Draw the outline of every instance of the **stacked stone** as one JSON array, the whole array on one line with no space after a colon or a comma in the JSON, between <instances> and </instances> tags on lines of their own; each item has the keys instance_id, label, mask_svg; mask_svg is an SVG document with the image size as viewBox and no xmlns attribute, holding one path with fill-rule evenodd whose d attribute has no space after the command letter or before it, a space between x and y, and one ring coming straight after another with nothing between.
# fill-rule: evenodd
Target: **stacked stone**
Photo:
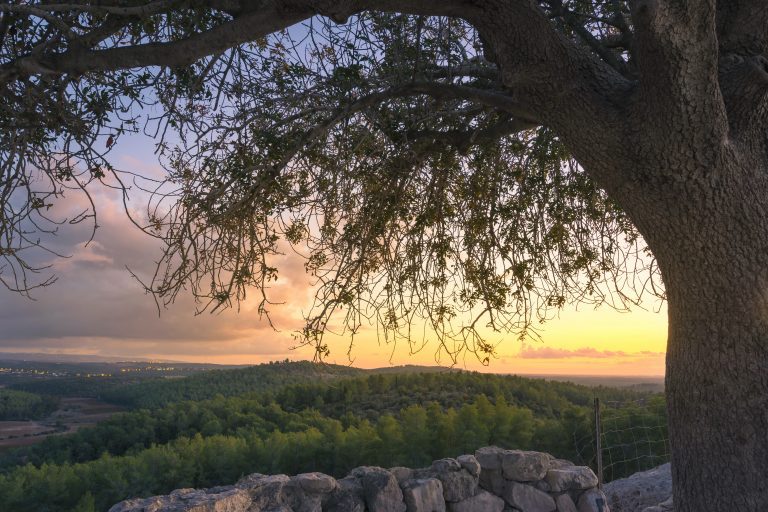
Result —
<instances>
[{"instance_id":1,"label":"stacked stone","mask_svg":"<svg viewBox=\"0 0 768 512\"><path fill-rule=\"evenodd\" d=\"M479 449L475 455L481 467L480 486L495 495L502 496L509 510L528 512L609 512L606 496L597 488L598 479L589 467L575 465L569 461L557 459L546 453L504 449L492 446Z\"/></svg>"},{"instance_id":2,"label":"stacked stone","mask_svg":"<svg viewBox=\"0 0 768 512\"><path fill-rule=\"evenodd\" d=\"M110 512L425 512L609 512L603 494L595 488L598 480L589 468L576 466L543 453L507 450L488 446L477 451L475 456L469 455L435 461L429 468L415 469L401 468L358 467L339 480L320 473L307 473L294 476L252 474L232 486L211 488L207 490L179 489L166 496L128 500L111 507Z\"/></svg>"}]
</instances>

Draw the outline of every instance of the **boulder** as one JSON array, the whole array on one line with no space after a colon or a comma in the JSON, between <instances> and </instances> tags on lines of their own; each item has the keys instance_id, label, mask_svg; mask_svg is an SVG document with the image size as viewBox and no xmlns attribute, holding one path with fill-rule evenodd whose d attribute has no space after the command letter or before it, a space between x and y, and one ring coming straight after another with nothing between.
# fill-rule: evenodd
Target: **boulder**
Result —
<instances>
[{"instance_id":1,"label":"boulder","mask_svg":"<svg viewBox=\"0 0 768 512\"><path fill-rule=\"evenodd\" d=\"M286 475L273 475L267 476L259 474L252 474L240 480L235 486L239 489L246 491L250 496L252 501L252 508L259 510L280 510L287 509L287 505L283 491L286 485L290 482L290 478Z\"/></svg>"},{"instance_id":2,"label":"boulder","mask_svg":"<svg viewBox=\"0 0 768 512\"><path fill-rule=\"evenodd\" d=\"M336 480L329 476L321 473L306 473L294 476L290 480L283 488L284 501L288 504L293 512L321 512L323 503L328 500L330 493L336 489L337 485Z\"/></svg>"},{"instance_id":3,"label":"boulder","mask_svg":"<svg viewBox=\"0 0 768 512\"><path fill-rule=\"evenodd\" d=\"M571 490L582 490L598 486L598 478L590 468L585 466L568 466L557 469L551 469L547 471L545 480L549 485L552 492L561 492Z\"/></svg>"},{"instance_id":4,"label":"boulder","mask_svg":"<svg viewBox=\"0 0 768 512\"><path fill-rule=\"evenodd\" d=\"M403 502L403 494L394 475L382 468L378 467L360 467L353 470L349 475L358 480L361 484L363 496L368 512L405 512L405 505Z\"/></svg>"},{"instance_id":5,"label":"boulder","mask_svg":"<svg viewBox=\"0 0 768 512\"><path fill-rule=\"evenodd\" d=\"M674 510L673 498L671 497L664 502L652 507L645 508L642 512L673 512Z\"/></svg>"},{"instance_id":6,"label":"boulder","mask_svg":"<svg viewBox=\"0 0 768 512\"><path fill-rule=\"evenodd\" d=\"M663 503L672 496L671 464L665 464L656 468L647 471L636 473L627 478L619 479L604 485L603 489L613 512L642 512L645 508Z\"/></svg>"},{"instance_id":7,"label":"boulder","mask_svg":"<svg viewBox=\"0 0 768 512\"><path fill-rule=\"evenodd\" d=\"M407 512L445 512L446 506L443 494L443 487L441 481L435 478L430 478L426 479L413 479L405 481L402 486L404 500Z\"/></svg>"},{"instance_id":8,"label":"boulder","mask_svg":"<svg viewBox=\"0 0 768 512\"><path fill-rule=\"evenodd\" d=\"M291 480L296 482L303 491L312 494L326 494L332 492L337 486L336 480L332 477L319 472L313 472L296 475Z\"/></svg>"},{"instance_id":9,"label":"boulder","mask_svg":"<svg viewBox=\"0 0 768 512\"><path fill-rule=\"evenodd\" d=\"M476 450L475 457L483 471L490 470L501 470L502 466L502 456L505 450L496 446L488 446Z\"/></svg>"},{"instance_id":10,"label":"boulder","mask_svg":"<svg viewBox=\"0 0 768 512\"><path fill-rule=\"evenodd\" d=\"M355 477L348 477L338 481L336 489L332 492L327 501L325 506L326 510L337 512L365 512L365 504L363 496L364 492L361 484Z\"/></svg>"},{"instance_id":11,"label":"boulder","mask_svg":"<svg viewBox=\"0 0 768 512\"><path fill-rule=\"evenodd\" d=\"M577 508L574 502L568 494L562 494L555 497L555 501L557 509L557 512L578 512Z\"/></svg>"},{"instance_id":12,"label":"boulder","mask_svg":"<svg viewBox=\"0 0 768 512\"><path fill-rule=\"evenodd\" d=\"M174 512L178 511L193 512L242 512L248 509L252 503L249 495L246 491L232 487L210 494L200 490L184 489L178 490L166 496L159 496L143 499L126 500L115 505L108 510L111 512Z\"/></svg>"},{"instance_id":13,"label":"boulder","mask_svg":"<svg viewBox=\"0 0 768 512\"><path fill-rule=\"evenodd\" d=\"M480 474L479 483L480 487L498 496L503 494L506 482L503 477L500 469L493 470L483 469Z\"/></svg>"},{"instance_id":14,"label":"boulder","mask_svg":"<svg viewBox=\"0 0 768 512\"><path fill-rule=\"evenodd\" d=\"M546 493L541 491L530 485L513 481L507 481L505 488L503 498L509 505L525 512L554 512L557 508L554 499Z\"/></svg>"},{"instance_id":15,"label":"boulder","mask_svg":"<svg viewBox=\"0 0 768 512\"><path fill-rule=\"evenodd\" d=\"M520 482L533 482L543 479L549 468L550 459L548 455L540 452L513 450L508 450L503 452L501 463L503 478Z\"/></svg>"},{"instance_id":16,"label":"boulder","mask_svg":"<svg viewBox=\"0 0 768 512\"><path fill-rule=\"evenodd\" d=\"M568 460L562 459L553 459L551 460L550 461L550 469L558 469L571 466L575 466L576 464Z\"/></svg>"},{"instance_id":17,"label":"boulder","mask_svg":"<svg viewBox=\"0 0 768 512\"><path fill-rule=\"evenodd\" d=\"M578 512L610 512L607 498L603 492L595 488L586 491L579 497L577 505Z\"/></svg>"},{"instance_id":18,"label":"boulder","mask_svg":"<svg viewBox=\"0 0 768 512\"><path fill-rule=\"evenodd\" d=\"M474 477L480 477L481 467L475 456L471 455L460 455L456 460L462 467Z\"/></svg>"},{"instance_id":19,"label":"boulder","mask_svg":"<svg viewBox=\"0 0 768 512\"><path fill-rule=\"evenodd\" d=\"M151 498L139 499L131 499L122 501L112 506L108 512L155 512L161 509L163 502L162 497L149 497Z\"/></svg>"},{"instance_id":20,"label":"boulder","mask_svg":"<svg viewBox=\"0 0 768 512\"><path fill-rule=\"evenodd\" d=\"M442 484L445 502L459 502L473 496L477 493L478 485L478 477L474 476L464 469L459 462L454 459L443 459L433 462L432 466L427 470L427 474L432 477L439 479Z\"/></svg>"},{"instance_id":21,"label":"boulder","mask_svg":"<svg viewBox=\"0 0 768 512\"><path fill-rule=\"evenodd\" d=\"M481 490L475 495L459 502L449 503L447 507L448 512L502 512L504 509L504 500L486 491Z\"/></svg>"},{"instance_id":22,"label":"boulder","mask_svg":"<svg viewBox=\"0 0 768 512\"><path fill-rule=\"evenodd\" d=\"M402 484L405 481L413 478L414 470L410 468L404 467L394 467L387 470L393 474L398 482Z\"/></svg>"}]
</instances>

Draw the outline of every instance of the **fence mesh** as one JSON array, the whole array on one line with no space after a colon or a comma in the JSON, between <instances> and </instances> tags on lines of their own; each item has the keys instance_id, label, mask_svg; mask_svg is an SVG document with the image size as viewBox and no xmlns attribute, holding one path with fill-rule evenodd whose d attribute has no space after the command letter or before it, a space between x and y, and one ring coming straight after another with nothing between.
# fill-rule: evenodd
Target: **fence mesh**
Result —
<instances>
[{"instance_id":1,"label":"fence mesh","mask_svg":"<svg viewBox=\"0 0 768 512\"><path fill-rule=\"evenodd\" d=\"M665 400L660 395L645 399L619 402L600 402L600 415L601 431L600 438L603 472L603 482L607 482L658 466L669 461L670 453ZM574 433L574 444L579 464L588 465L597 472L597 437L594 422L592 432L587 435Z\"/></svg>"}]
</instances>

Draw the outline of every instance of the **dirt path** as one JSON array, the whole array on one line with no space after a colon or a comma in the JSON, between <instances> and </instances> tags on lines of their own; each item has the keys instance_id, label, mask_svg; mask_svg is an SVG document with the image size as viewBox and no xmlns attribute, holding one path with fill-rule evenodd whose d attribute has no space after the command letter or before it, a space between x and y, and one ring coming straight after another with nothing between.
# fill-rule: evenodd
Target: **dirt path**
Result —
<instances>
[{"instance_id":1,"label":"dirt path","mask_svg":"<svg viewBox=\"0 0 768 512\"><path fill-rule=\"evenodd\" d=\"M39 443L50 435L58 435L72 433L81 428L92 426L125 409L92 398L76 397L65 397L61 399L59 408L48 417L38 421L0 421L0 450Z\"/></svg>"}]
</instances>

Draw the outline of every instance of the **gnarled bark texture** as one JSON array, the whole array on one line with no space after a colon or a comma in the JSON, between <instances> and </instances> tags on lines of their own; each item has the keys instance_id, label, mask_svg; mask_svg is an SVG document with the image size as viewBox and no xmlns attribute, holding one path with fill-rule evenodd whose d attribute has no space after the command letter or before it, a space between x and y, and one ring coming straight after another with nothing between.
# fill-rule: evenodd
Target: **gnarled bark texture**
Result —
<instances>
[{"instance_id":1,"label":"gnarled bark texture","mask_svg":"<svg viewBox=\"0 0 768 512\"><path fill-rule=\"evenodd\" d=\"M668 400L675 506L678 511L731 510L759 511L768 509L768 448L768 285L768 167L733 155L718 168L702 170L701 179L670 183L659 195L665 198L656 211L638 214L638 220L651 219L647 237L662 270L668 297L669 327L666 388Z\"/></svg>"}]
</instances>

